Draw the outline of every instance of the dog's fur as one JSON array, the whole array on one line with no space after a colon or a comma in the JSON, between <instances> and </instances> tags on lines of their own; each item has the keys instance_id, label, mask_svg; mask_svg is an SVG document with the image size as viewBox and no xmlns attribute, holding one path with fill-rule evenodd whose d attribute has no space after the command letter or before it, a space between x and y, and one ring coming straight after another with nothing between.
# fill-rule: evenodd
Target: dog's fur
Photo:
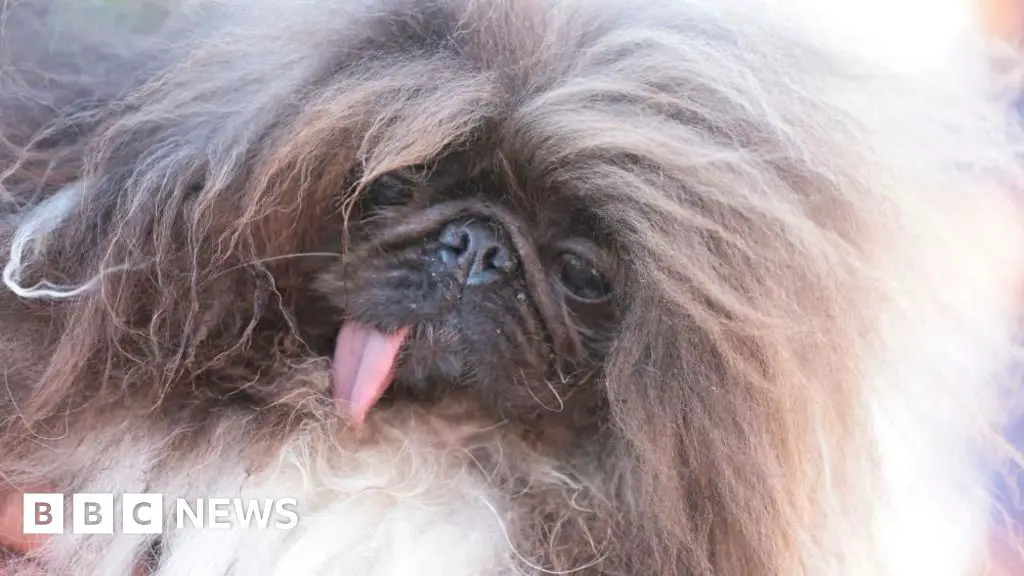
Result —
<instances>
[{"instance_id":1,"label":"dog's fur","mask_svg":"<svg viewBox=\"0 0 1024 576\"><path fill-rule=\"evenodd\" d=\"M754 0L251 0L137 4L138 14L70 0L2 3L0 38L0 166L3 170L3 244L9 252L0 304L0 338L6 386L0 401L0 478L10 487L49 483L62 492L162 492L167 498L251 495L296 497L301 521L295 530L166 531L164 535L60 536L5 572L110 576L147 561L157 575L425 575L599 574L688 575L969 575L980 569L991 522L989 481L1003 464L997 434L1012 405L1012 341L1024 245L1015 193L1023 181L1014 154L1018 139L989 93L982 59L952 63L938 76L899 75L828 40L797 14ZM436 182L472 178L465 200L517 233L524 275L513 302L495 292L452 325L422 327L415 342L458 341L448 353L474 368L457 389L443 382L428 402L402 386L356 430L331 405L327 349L343 315L392 329L409 318L386 317L397 299L374 300L400 260L379 243L383 234L425 235L440 223ZM583 219L573 230L607 254L615 292L610 324L591 325L554 295L541 262L546 235L565 235L575 214ZM417 199L395 208L374 203L375 186L396 173L416 180Z\"/></svg>"}]
</instances>

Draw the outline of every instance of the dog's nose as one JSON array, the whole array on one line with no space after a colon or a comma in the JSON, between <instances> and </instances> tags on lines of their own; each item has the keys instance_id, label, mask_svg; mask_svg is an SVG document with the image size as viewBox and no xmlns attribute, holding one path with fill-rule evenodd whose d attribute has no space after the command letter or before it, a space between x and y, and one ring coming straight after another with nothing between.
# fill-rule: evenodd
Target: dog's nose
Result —
<instances>
[{"instance_id":1,"label":"dog's nose","mask_svg":"<svg viewBox=\"0 0 1024 576\"><path fill-rule=\"evenodd\" d=\"M515 267L515 262L512 250L505 235L486 222L473 220L449 223L439 235L440 249L439 256L446 268L454 272L467 285L482 285L500 280Z\"/></svg>"}]
</instances>

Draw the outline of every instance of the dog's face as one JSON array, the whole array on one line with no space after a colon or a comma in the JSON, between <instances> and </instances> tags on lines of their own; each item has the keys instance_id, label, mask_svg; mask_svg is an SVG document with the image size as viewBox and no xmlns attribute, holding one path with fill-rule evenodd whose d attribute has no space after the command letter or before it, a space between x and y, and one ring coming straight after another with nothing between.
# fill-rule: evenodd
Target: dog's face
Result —
<instances>
[{"instance_id":1,"label":"dog's face","mask_svg":"<svg viewBox=\"0 0 1024 576\"><path fill-rule=\"evenodd\" d=\"M616 286L620 271L610 242L599 233L600 221L580 203L554 187L532 185L491 167L467 169L465 162L447 162L428 168L395 171L373 179L350 210L347 245L343 262L327 270L318 283L318 288L340 313L342 326L335 344L335 391L365 412L388 387L387 398L430 400L454 389L470 389L503 418L525 421L546 414L564 414L576 421L597 416L601 366L614 335L617 314Z\"/></svg>"}]
</instances>

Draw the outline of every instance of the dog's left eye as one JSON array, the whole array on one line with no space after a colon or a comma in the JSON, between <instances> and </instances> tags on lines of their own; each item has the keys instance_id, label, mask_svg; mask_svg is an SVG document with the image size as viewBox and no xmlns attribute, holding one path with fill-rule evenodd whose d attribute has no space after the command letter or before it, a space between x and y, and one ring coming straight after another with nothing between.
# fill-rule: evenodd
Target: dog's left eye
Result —
<instances>
[{"instance_id":1,"label":"dog's left eye","mask_svg":"<svg viewBox=\"0 0 1024 576\"><path fill-rule=\"evenodd\" d=\"M611 293L612 289L608 280L589 262L576 254L565 252L560 256L560 279L562 283L572 296L580 300L592 302L606 299Z\"/></svg>"}]
</instances>

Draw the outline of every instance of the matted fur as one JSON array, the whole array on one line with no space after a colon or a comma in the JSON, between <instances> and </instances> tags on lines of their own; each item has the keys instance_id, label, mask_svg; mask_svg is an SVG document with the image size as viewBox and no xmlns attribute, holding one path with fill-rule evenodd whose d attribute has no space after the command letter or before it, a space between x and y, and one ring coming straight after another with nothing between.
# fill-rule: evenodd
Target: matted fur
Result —
<instances>
[{"instance_id":1,"label":"matted fur","mask_svg":"<svg viewBox=\"0 0 1024 576\"><path fill-rule=\"evenodd\" d=\"M140 536L62 536L5 571L113 576L148 558L157 574L446 574L872 575L977 573L991 519L987 484L1004 456L994 441L1012 403L1007 388L1024 247L1015 195L1022 181L1003 109L990 101L981 54L928 78L888 71L825 39L784 5L744 0L227 0L157 4L159 25L124 13L112 19L89 1L4 2L0 34L0 123L4 245L10 250L0 303L6 393L0 399L0 479L14 488L47 482L64 491L153 491L175 496L287 495L300 501L301 528L288 532L168 532L159 544ZM296 312L314 252L345 228L347 208L381 173L425 163L460 145L504 160L511 179L558 191L594 213L611 248L628 269L617 289L622 320L599 378L609 408L602 436L578 435L552 447L532 437L538 432L499 421L470 396L427 407L400 404L376 411L363 431L344 428L329 402L327 366L302 340Z\"/></svg>"}]
</instances>

